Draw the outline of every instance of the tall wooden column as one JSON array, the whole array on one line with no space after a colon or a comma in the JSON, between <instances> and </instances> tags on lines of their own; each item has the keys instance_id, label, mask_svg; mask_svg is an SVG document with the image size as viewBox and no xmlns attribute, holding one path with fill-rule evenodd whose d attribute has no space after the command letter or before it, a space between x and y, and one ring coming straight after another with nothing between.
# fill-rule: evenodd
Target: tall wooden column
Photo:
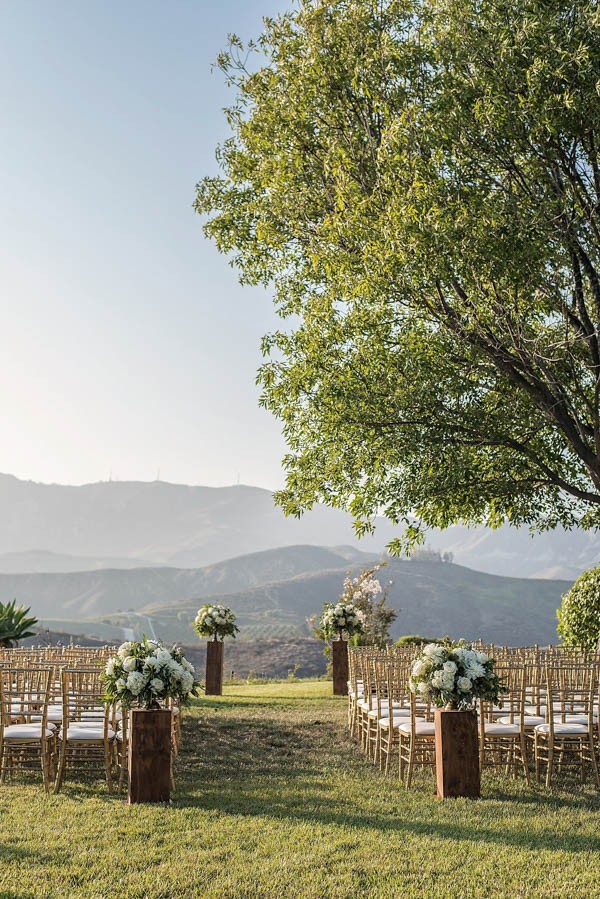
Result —
<instances>
[{"instance_id":1,"label":"tall wooden column","mask_svg":"<svg viewBox=\"0 0 600 899\"><path fill-rule=\"evenodd\" d=\"M224 641L220 640L209 640L207 644L206 669L206 682L205 691L206 695L222 695L224 654Z\"/></svg>"},{"instance_id":2,"label":"tall wooden column","mask_svg":"<svg viewBox=\"0 0 600 899\"><path fill-rule=\"evenodd\" d=\"M348 656L348 641L340 639L332 643L333 695L348 696L348 677L349 673Z\"/></svg>"},{"instance_id":3,"label":"tall wooden column","mask_svg":"<svg viewBox=\"0 0 600 899\"><path fill-rule=\"evenodd\" d=\"M438 798L464 797L475 798L480 797L480 777L477 717L474 712L445 709L435 709L435 735L437 790Z\"/></svg>"},{"instance_id":4,"label":"tall wooden column","mask_svg":"<svg viewBox=\"0 0 600 899\"><path fill-rule=\"evenodd\" d=\"M130 712L129 750L128 764L129 772L128 804L166 802L170 801L171 785L171 761L172 715L171 710L160 709L156 710L134 709Z\"/></svg>"}]
</instances>

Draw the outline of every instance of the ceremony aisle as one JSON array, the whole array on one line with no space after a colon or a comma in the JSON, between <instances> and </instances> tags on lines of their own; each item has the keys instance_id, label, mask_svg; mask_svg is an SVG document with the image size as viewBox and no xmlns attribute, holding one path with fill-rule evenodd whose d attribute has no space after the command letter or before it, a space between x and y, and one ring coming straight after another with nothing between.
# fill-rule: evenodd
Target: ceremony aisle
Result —
<instances>
[{"instance_id":1,"label":"ceremony aisle","mask_svg":"<svg viewBox=\"0 0 600 899\"><path fill-rule=\"evenodd\" d=\"M101 780L85 783L69 781L59 795L45 795L37 777L0 786L0 897L121 897L125 899L170 899L199 896L240 897L432 897L588 897L595 894L600 877L600 837L597 825L600 802L592 786L561 780L551 790L526 786L523 781L483 774L483 800L436 801L431 773L419 774L408 793L395 777L385 777L361 754L346 732L347 701L331 696L331 683L294 681L278 684L227 686L222 697L200 698L184 716L182 750L175 767L176 788L172 806L127 806L122 796L108 795Z\"/></svg>"}]
</instances>

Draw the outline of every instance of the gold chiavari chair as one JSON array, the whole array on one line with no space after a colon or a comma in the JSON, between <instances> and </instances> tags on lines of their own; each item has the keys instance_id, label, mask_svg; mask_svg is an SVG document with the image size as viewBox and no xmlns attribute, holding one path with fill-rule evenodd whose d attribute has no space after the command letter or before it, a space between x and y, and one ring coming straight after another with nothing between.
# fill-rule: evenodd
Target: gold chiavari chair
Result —
<instances>
[{"instance_id":1,"label":"gold chiavari chair","mask_svg":"<svg viewBox=\"0 0 600 899\"><path fill-rule=\"evenodd\" d=\"M515 776L521 766L528 784L530 783L524 713L525 701L525 666L514 664L496 665L495 669L503 688L499 700L503 708L504 715L498 719L494 706L491 702L479 701L479 739L480 771L491 764L497 772L511 773Z\"/></svg>"},{"instance_id":2,"label":"gold chiavari chair","mask_svg":"<svg viewBox=\"0 0 600 899\"><path fill-rule=\"evenodd\" d=\"M535 726L533 733L536 780L540 782L542 767L546 769L545 784L549 787L552 783L555 767L561 769L572 763L578 768L583 781L586 763L591 766L596 788L600 790L600 779L597 760L598 743L597 722L598 673L597 666L588 664L576 665L570 661L559 664L547 665L545 669L545 723Z\"/></svg>"},{"instance_id":3,"label":"gold chiavari chair","mask_svg":"<svg viewBox=\"0 0 600 899\"><path fill-rule=\"evenodd\" d=\"M40 765L45 791L50 789L55 751L55 731L47 723L48 697L52 672L50 668L0 666L0 783L5 783L7 777L16 771Z\"/></svg>"},{"instance_id":4,"label":"gold chiavari chair","mask_svg":"<svg viewBox=\"0 0 600 899\"><path fill-rule=\"evenodd\" d=\"M54 791L59 792L63 783L67 764L72 768L83 766L88 771L91 763L103 763L106 781L109 792L112 788L112 767L116 736L113 710L107 705L103 704L101 698L103 691L100 668L80 668L66 668L62 670L63 716L63 726L59 735L60 753L58 768Z\"/></svg>"},{"instance_id":5,"label":"gold chiavari chair","mask_svg":"<svg viewBox=\"0 0 600 899\"><path fill-rule=\"evenodd\" d=\"M399 778L404 782L406 789L410 788L415 767L428 767L435 770L435 728L432 709L428 704L420 703L418 709L414 694L410 695L410 708L411 714L406 723L401 723L398 728L399 738Z\"/></svg>"}]
</instances>

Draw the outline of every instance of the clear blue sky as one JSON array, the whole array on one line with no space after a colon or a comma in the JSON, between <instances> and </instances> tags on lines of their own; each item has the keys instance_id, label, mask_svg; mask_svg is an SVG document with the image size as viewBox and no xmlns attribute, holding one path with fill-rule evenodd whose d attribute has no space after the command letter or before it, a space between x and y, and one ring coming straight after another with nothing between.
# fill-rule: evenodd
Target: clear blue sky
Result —
<instances>
[{"instance_id":1,"label":"clear blue sky","mask_svg":"<svg viewBox=\"0 0 600 899\"><path fill-rule=\"evenodd\" d=\"M152 480L160 467L161 480L222 486L236 481L270 487L281 484L280 460L285 450L278 423L257 407L256 369L260 363L259 339L277 323L268 294L238 286L236 273L202 235L200 218L192 211L195 182L216 170L214 147L227 134L222 109L232 98L219 73L210 69L229 31L250 38L260 32L262 17L290 6L285 0L224 0L211 4L197 0L8 0L0 5L0 192L1 315L0 470L37 481L76 483L113 478Z\"/></svg>"}]
</instances>

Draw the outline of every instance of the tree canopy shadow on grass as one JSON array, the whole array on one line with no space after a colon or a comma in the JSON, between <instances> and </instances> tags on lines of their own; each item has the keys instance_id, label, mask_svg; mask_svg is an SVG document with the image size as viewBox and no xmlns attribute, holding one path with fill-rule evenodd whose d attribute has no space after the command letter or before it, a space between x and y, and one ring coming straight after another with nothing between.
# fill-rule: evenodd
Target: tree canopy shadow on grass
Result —
<instances>
[{"instance_id":1,"label":"tree canopy shadow on grass","mask_svg":"<svg viewBox=\"0 0 600 899\"><path fill-rule=\"evenodd\" d=\"M470 800L450 800L443 804L435 802L433 777L417 781L416 790L407 793L395 777L384 778L362 756L343 730L334 723L307 719L292 724L280 719L229 714L225 717L205 716L186 720L183 749L178 760L178 788L175 799L176 806L196 806L226 814L293 820L388 833L406 834L477 843L508 845L530 850L559 849L570 852L599 852L600 834L555 831L539 822L558 810L600 810L600 799L576 793L578 782L568 797L541 788L516 785L513 792L506 782L484 776L484 798L477 803ZM360 812L361 795L345 798L334 795L335 770L352 772L365 790L388 790L389 807L380 813ZM490 804L502 806L504 818L514 802L519 803L519 816L523 824L516 830L489 827ZM453 803L469 803L472 826L462 820L435 820L448 815Z\"/></svg>"}]
</instances>

